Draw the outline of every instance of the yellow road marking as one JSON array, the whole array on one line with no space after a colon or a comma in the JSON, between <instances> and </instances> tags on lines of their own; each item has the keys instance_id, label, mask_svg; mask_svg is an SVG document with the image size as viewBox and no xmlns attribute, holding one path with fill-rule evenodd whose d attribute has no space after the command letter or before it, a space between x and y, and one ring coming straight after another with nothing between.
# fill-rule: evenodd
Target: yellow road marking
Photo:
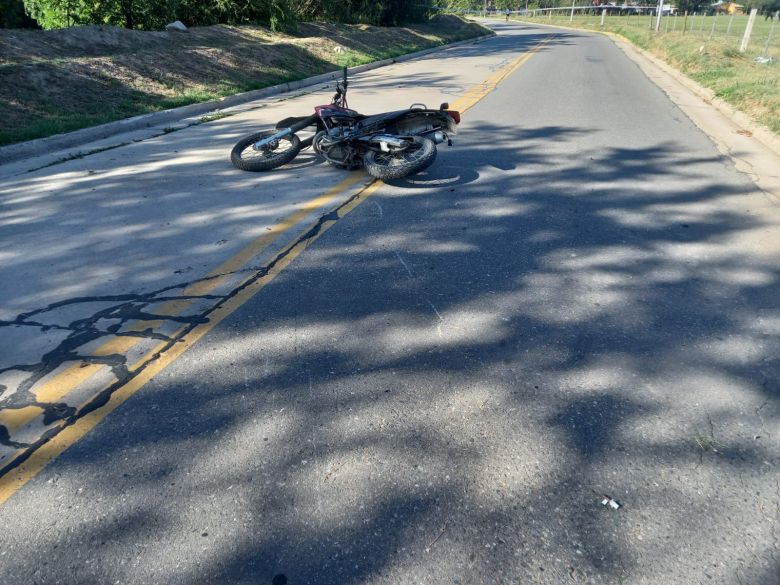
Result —
<instances>
[{"instance_id":1,"label":"yellow road marking","mask_svg":"<svg viewBox=\"0 0 780 585\"><path fill-rule=\"evenodd\" d=\"M294 242L284 249L279 260L269 272L220 305L210 314L208 322L197 326L179 342L152 361L139 373L111 395L106 404L66 426L32 453L26 460L0 478L0 506L48 464L93 428L100 421L174 361L196 342L263 288L338 220L333 220L323 224L311 238ZM360 173L354 173L323 194L305 204L302 208L272 227L270 231L252 242L245 248L209 273L206 278L184 289L182 295L204 295L218 287L225 280L219 276L238 270L311 212L326 205L345 190L365 177ZM504 79L524 64L545 44L553 40L552 36L537 45L479 84L471 88L451 105L451 109L465 112L494 90ZM84 367L74 365L57 375L35 393L40 398L45 394L53 402L99 371L102 366L89 364ZM121 337L110 340L95 351L94 355L107 355L127 351L141 341L136 337ZM345 216L383 185L383 181L374 181L359 191L355 197L339 209L339 219ZM167 301L158 311L159 315L176 316L194 301L189 299ZM130 371L135 371L166 346L162 343L131 366ZM131 330L140 331L161 322L138 322ZM35 417L25 421L18 413L11 423L21 426ZM24 454L19 451L11 460Z\"/></svg>"},{"instance_id":2,"label":"yellow road marking","mask_svg":"<svg viewBox=\"0 0 780 585\"><path fill-rule=\"evenodd\" d=\"M280 260L262 277L245 288L222 304L210 314L209 321L196 327L190 333L113 394L105 405L76 420L73 424L65 427L57 434L31 454L24 462L0 478L0 504L2 504L53 460L92 429L106 416L130 397L150 380L178 358L190 347L267 285L308 247L313 242L334 225L337 219L322 224L321 229L308 239L294 242L286 247L280 254ZM375 181L362 189L351 201L339 209L339 219L345 216L383 185L382 181Z\"/></svg>"},{"instance_id":3,"label":"yellow road marking","mask_svg":"<svg viewBox=\"0 0 780 585\"><path fill-rule=\"evenodd\" d=\"M43 413L43 409L36 406L27 406L20 408L11 408L3 410L0 414L0 424L6 427L10 436L18 429L37 416Z\"/></svg>"},{"instance_id":4,"label":"yellow road marking","mask_svg":"<svg viewBox=\"0 0 780 585\"><path fill-rule=\"evenodd\" d=\"M464 112L470 109L496 88L501 82L527 62L541 47L554 39L556 35L554 35L540 42L528 51L524 53L504 67L496 72L481 83L471 88L460 98L451 104L451 109L461 112Z\"/></svg>"},{"instance_id":5,"label":"yellow road marking","mask_svg":"<svg viewBox=\"0 0 780 585\"><path fill-rule=\"evenodd\" d=\"M203 279L183 289L182 295L189 296L205 295L214 290L225 281L218 276L239 269L273 243L278 237L287 232L310 213L330 203L333 199L358 182L365 179L365 174L354 172L319 196L307 202L299 209L270 228L267 232L250 243L246 247L214 269ZM81 384L101 371L106 366L81 362L72 364L32 391L40 403L55 403ZM106 356L126 353L141 342L143 338L122 336L112 338L93 351L93 356ZM31 422L40 414L41 409L0 410L0 425L16 429ZM156 312L161 315L174 316L179 314L196 301L190 299L181 299L166 302ZM129 328L129 332L139 332L149 328L155 328L161 325L162 321L139 321Z\"/></svg>"}]
</instances>

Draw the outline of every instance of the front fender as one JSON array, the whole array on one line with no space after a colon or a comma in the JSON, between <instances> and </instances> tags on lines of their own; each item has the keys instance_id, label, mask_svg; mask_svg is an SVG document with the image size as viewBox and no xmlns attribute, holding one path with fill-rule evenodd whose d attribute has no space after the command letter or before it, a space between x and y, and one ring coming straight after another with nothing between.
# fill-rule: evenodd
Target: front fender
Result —
<instances>
[{"instance_id":1,"label":"front fender","mask_svg":"<svg viewBox=\"0 0 780 585\"><path fill-rule=\"evenodd\" d=\"M282 120L277 123L276 128L278 130L284 129L306 121L308 119L313 117L311 125L315 125L316 121L313 116L299 116L297 117L289 117Z\"/></svg>"}]
</instances>

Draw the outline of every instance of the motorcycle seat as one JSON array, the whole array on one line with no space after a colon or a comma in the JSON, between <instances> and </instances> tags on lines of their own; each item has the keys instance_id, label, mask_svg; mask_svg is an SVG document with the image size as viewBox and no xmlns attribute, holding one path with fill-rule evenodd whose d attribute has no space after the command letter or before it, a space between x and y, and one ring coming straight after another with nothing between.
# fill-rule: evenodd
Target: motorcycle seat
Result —
<instances>
[{"instance_id":1,"label":"motorcycle seat","mask_svg":"<svg viewBox=\"0 0 780 585\"><path fill-rule=\"evenodd\" d=\"M365 117L360 120L358 126L363 128L384 123L393 122L402 118L410 112L410 109L405 109Z\"/></svg>"}]
</instances>

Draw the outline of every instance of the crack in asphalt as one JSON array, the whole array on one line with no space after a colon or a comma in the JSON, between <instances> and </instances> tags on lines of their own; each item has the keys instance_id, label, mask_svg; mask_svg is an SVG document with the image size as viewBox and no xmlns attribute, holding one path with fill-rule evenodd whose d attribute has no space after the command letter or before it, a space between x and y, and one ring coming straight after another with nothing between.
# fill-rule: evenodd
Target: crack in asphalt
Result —
<instances>
[{"instance_id":1,"label":"crack in asphalt","mask_svg":"<svg viewBox=\"0 0 780 585\"><path fill-rule=\"evenodd\" d=\"M26 450L0 469L0 477L22 464L38 449L66 427L105 405L114 393L142 372L151 364L200 325L209 322L211 314L228 301L267 275L299 246L305 246L320 235L325 225L339 220L343 209L361 196L362 190L353 195L332 211L320 217L314 225L279 253L267 265L246 267L238 270L208 276L168 286L148 293L78 297L56 302L45 307L20 314L12 321L0 321L0 327L25 326L71 331L70 335L51 351L45 354L38 363L16 365L0 369L0 374L11 370L29 372L30 376L20 383L15 392L0 400L0 411L11 408L16 409L32 406L43 409L45 425L61 423L48 429L34 442L24 443L13 440L8 429L0 424L0 445ZM51 403L39 401L31 389L42 379L67 362L82 362L82 367L92 364L109 366L116 380L93 397L79 409L61 402ZM128 367L126 354L113 354L96 356L80 354L77 349L107 335L136 337L163 341L164 345L155 353L148 355L131 371ZM89 317L79 319L66 326L47 324L30 319L63 307L96 302L115 302L120 303L100 310ZM224 295L160 295L219 278L247 273L252 275ZM200 312L192 315L161 315L145 310L149 305L181 300L211 300L216 301ZM168 336L148 328L142 331L119 332L123 325L139 321L160 321L184 324L175 334ZM97 323L105 319L120 321L105 329L98 328ZM6 386L0 385L2 391L8 390Z\"/></svg>"}]
</instances>

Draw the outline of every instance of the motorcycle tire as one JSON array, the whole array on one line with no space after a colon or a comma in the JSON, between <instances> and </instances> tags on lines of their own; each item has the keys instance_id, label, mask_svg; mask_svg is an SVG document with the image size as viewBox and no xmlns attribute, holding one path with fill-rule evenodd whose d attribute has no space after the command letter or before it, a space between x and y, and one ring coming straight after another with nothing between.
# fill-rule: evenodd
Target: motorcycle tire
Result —
<instances>
[{"instance_id":1,"label":"motorcycle tire","mask_svg":"<svg viewBox=\"0 0 780 585\"><path fill-rule=\"evenodd\" d=\"M371 176L383 180L398 179L418 172L430 166L434 161L437 155L437 150L435 142L429 138L421 136L413 136L412 138L417 148L394 153L389 153L373 151L368 151L364 156L364 167Z\"/></svg>"},{"instance_id":2,"label":"motorcycle tire","mask_svg":"<svg viewBox=\"0 0 780 585\"><path fill-rule=\"evenodd\" d=\"M256 151L252 146L261 139L277 134L273 131L264 131L242 138L233 148L231 152L231 161L235 167L242 170L254 172L268 171L288 163L294 159L301 149L301 143L297 135L293 134L279 139L276 146ZM278 149L284 145L284 150Z\"/></svg>"}]
</instances>

